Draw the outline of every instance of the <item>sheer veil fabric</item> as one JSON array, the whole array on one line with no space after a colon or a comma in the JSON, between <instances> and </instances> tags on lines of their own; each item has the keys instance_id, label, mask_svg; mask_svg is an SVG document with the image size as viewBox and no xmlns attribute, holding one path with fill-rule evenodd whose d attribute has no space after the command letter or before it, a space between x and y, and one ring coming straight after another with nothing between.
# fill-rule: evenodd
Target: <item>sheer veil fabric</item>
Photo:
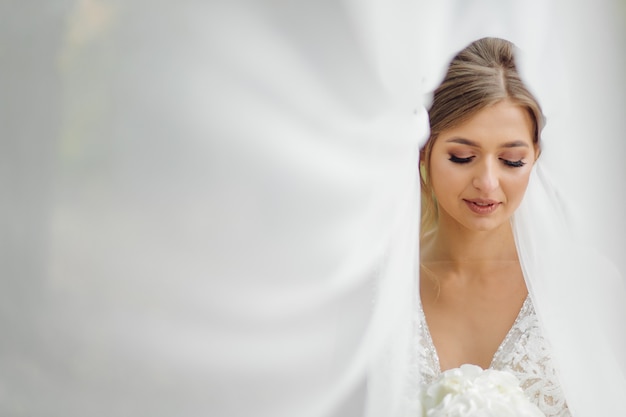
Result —
<instances>
[{"instance_id":1,"label":"sheer veil fabric","mask_svg":"<svg viewBox=\"0 0 626 417\"><path fill-rule=\"evenodd\" d=\"M538 163L535 168L527 194L513 221L515 236L523 271L544 332L551 344L563 387L572 415L619 415L626 412L626 406L619 399L626 390L624 359L626 344L625 335L619 324L626 316L626 307L624 303L624 282L614 266L587 247L573 244L565 222L562 203L542 164Z\"/></svg>"},{"instance_id":2,"label":"sheer veil fabric","mask_svg":"<svg viewBox=\"0 0 626 417\"><path fill-rule=\"evenodd\" d=\"M0 414L38 416L300 416L419 416L410 380L419 228L418 150L428 135L428 98L455 52L482 35L508 38L523 50L522 70L548 115L543 151L522 206L513 221L520 258L537 313L554 350L567 399L574 416L626 415L624 308L624 222L619 211L626 191L616 183L625 174L617 156L626 154L626 145L612 141L623 126L619 76L624 60L617 2L584 2L572 10L567 2L411 1L354 0L297 2L254 0L71 0L40 3L35 13L31 3L11 1L0 4L1 109L3 224L0 289ZM596 254L607 253L617 268Z\"/></svg>"}]
</instances>

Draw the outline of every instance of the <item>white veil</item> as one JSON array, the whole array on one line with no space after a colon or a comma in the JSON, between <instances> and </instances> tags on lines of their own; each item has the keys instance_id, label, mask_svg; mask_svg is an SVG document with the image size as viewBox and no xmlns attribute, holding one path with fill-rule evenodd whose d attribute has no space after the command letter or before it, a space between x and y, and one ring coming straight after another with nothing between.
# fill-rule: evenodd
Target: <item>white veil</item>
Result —
<instances>
[{"instance_id":1,"label":"white veil","mask_svg":"<svg viewBox=\"0 0 626 417\"><path fill-rule=\"evenodd\" d=\"M626 407L621 399L626 391L624 354L626 347L623 324L626 314L624 283L615 267L597 254L591 248L573 243L571 232L567 229L562 202L540 161L534 169L527 194L513 221L517 245L524 274L541 324L552 346L562 385L571 411L574 416L599 415L621 415L626 411Z\"/></svg>"},{"instance_id":2,"label":"white veil","mask_svg":"<svg viewBox=\"0 0 626 417\"><path fill-rule=\"evenodd\" d=\"M621 415L626 413L626 405L620 399L626 392L626 333L622 323L626 322L626 296L623 264L617 252L623 252L624 244L614 240L624 229L624 223L616 213L624 195L624 187L617 184L624 173L606 167L611 149L621 152L625 145L612 139L612 135L623 128L620 115L620 100L610 91L623 89L623 81L605 66L618 52L615 36L599 30L588 33L579 31L582 15L587 15L586 24L592 27L600 26L603 20L610 30L613 21L604 13L611 13L610 4L598 8L584 3L579 10L555 19L546 33L553 43L534 56L522 56L522 71L538 96L548 120L542 141L542 153L536 165L524 200L513 219L514 233L525 278L543 329L552 345L563 388L573 416ZM610 201L605 212L593 203L606 197ZM551 71L542 70L542 62L551 62ZM579 47L568 49L564 45L569 41ZM611 263L600 251L613 256ZM597 78L605 70L606 79ZM554 7L553 18L558 13Z\"/></svg>"},{"instance_id":3,"label":"white veil","mask_svg":"<svg viewBox=\"0 0 626 417\"><path fill-rule=\"evenodd\" d=\"M624 224L616 211L626 192L614 180L583 186L604 196L602 216L590 198L576 193L581 181L624 173L616 158L626 150L609 139L619 130L624 101L586 107L573 100L602 93L615 98L623 56L596 46L595 41L621 52L613 2L569 6L566 2L346 1L59 0L0 3L1 124L2 250L0 254L0 414L39 416L307 416L394 416L410 411L411 322L419 216L418 150L427 135L427 93L437 85L451 56L471 41L485 35L509 38L528 53L523 67L549 118L544 151L526 201L515 219L517 241L532 295L562 368L566 393L576 417L619 414L624 388L623 280L601 270L588 251L580 258L591 271L561 261L565 249L548 239L566 240L545 212L543 163L550 166L564 195L573 196L575 235L609 255L623 273ZM562 294L583 273L607 283ZM593 86L562 78L556 68L573 71ZM575 169L591 155L602 155L602 164L589 163L589 173ZM580 151L592 133L600 133L597 147ZM601 124L587 123L580 113L603 119ZM554 139L571 136L574 147ZM616 65L604 68L602 59L610 58ZM580 24L590 27L582 39ZM596 59L580 59L581 51Z\"/></svg>"}]
</instances>

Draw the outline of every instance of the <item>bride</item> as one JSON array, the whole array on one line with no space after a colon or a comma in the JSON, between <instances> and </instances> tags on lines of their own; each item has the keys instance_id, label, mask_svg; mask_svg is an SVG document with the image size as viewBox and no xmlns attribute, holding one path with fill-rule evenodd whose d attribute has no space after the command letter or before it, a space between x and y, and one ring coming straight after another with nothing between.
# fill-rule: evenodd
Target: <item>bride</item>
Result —
<instances>
[{"instance_id":1,"label":"bride","mask_svg":"<svg viewBox=\"0 0 626 417\"><path fill-rule=\"evenodd\" d=\"M544 120L540 105L521 80L516 64L514 44L498 38L483 38L472 43L454 57L440 86L436 89L429 113L432 133L420 153L422 208L419 260L420 278L416 306L409 389L411 395L430 384L445 371L469 364L514 374L527 398L547 416L587 415L594 409L619 414L619 395L623 393L624 377L619 368L621 334L615 324L622 307L611 302L611 288L619 289L610 267L567 242L566 231L562 228L558 199L540 164L541 136Z\"/></svg>"},{"instance_id":2,"label":"bride","mask_svg":"<svg viewBox=\"0 0 626 417\"><path fill-rule=\"evenodd\" d=\"M540 134L545 121L539 104L521 81L515 65L513 45L509 41L493 38L484 38L472 43L454 58L442 83L436 91L430 112L431 135L421 152L422 198L423 207L420 258L420 295L422 311L423 347L420 370L425 382L429 382L441 372L467 363L511 372L520 379L527 395L549 416L569 415L547 341L539 329L520 263L510 220L523 199L533 166L540 153Z\"/></svg>"}]
</instances>

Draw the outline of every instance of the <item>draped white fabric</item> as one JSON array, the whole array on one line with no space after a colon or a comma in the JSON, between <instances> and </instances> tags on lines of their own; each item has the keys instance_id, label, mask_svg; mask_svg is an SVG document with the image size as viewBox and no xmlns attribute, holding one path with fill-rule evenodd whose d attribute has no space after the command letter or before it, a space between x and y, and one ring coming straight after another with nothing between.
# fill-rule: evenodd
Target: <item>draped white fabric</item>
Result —
<instances>
[{"instance_id":1,"label":"draped white fabric","mask_svg":"<svg viewBox=\"0 0 626 417\"><path fill-rule=\"evenodd\" d=\"M543 329L552 346L553 354L559 368L561 384L573 416L600 415L622 415L626 413L626 405L621 399L626 391L626 364L624 360L626 353L626 335L623 328L626 312L624 283L614 266L603 259L589 247L574 243L566 226L560 198L540 160L535 167L527 194L514 219L514 230L523 271Z\"/></svg>"},{"instance_id":2,"label":"draped white fabric","mask_svg":"<svg viewBox=\"0 0 626 417\"><path fill-rule=\"evenodd\" d=\"M3 198L0 264L0 415L125 416L389 416L402 414L419 219L417 153L427 134L428 93L438 84L449 59L466 44L482 35L509 38L524 50L523 71L549 116L540 165L548 166L574 225L573 235L591 248L576 258L595 268L590 252L598 249L626 273L624 202L624 91L621 70L625 63L623 22L626 12L619 2L468 1L344 1L57 0L33 2L11 1L0 3L0 184ZM619 414L624 390L624 281L611 270L583 269L562 261L564 230L551 235L541 196L527 201L515 220L516 234L531 292L563 370L564 384L574 417ZM545 177L536 172L531 189L534 196ZM553 240L536 240L540 229ZM583 351L589 360L577 366Z\"/></svg>"}]
</instances>

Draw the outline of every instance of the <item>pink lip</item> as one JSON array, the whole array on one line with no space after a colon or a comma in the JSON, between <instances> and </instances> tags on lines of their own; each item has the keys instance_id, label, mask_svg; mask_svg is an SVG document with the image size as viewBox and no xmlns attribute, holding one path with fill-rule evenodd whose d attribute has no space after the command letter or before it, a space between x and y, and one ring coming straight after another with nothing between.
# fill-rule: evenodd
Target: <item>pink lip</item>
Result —
<instances>
[{"instance_id":1,"label":"pink lip","mask_svg":"<svg viewBox=\"0 0 626 417\"><path fill-rule=\"evenodd\" d=\"M470 200L463 200L471 211L477 214L485 215L493 213L499 207L501 203L497 201L486 199L474 199Z\"/></svg>"}]
</instances>

